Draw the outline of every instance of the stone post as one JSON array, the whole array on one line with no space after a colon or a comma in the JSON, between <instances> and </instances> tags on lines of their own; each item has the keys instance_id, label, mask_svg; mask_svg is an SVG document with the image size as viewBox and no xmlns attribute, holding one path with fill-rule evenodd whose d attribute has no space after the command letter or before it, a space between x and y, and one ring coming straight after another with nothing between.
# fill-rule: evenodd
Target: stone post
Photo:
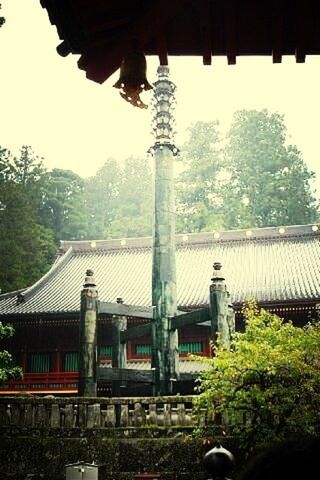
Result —
<instances>
[{"instance_id":1,"label":"stone post","mask_svg":"<svg viewBox=\"0 0 320 480\"><path fill-rule=\"evenodd\" d=\"M173 157L179 152L173 143L173 118L172 113L173 109L175 85L168 79L169 71L168 66L158 66L158 79L154 86L154 120L153 127L155 134L155 143L148 151L154 155L155 167L155 193L154 216L153 249L152 284L152 303L156 308L155 319L153 329L153 339L152 366L155 370L155 378L154 395L165 395L173 393L173 383L178 377L178 330L171 330L169 317L174 316L177 310L175 248L175 211L173 165Z\"/></svg>"},{"instance_id":2,"label":"stone post","mask_svg":"<svg viewBox=\"0 0 320 480\"><path fill-rule=\"evenodd\" d=\"M223 346L228 347L230 343L231 337L234 330L234 319L229 309L229 298L230 296L227 290L225 280L221 270L221 264L217 262L213 266L214 270L213 274L212 283L210 286L210 302L211 324L211 337L214 344L216 344L218 336L219 336Z\"/></svg>"},{"instance_id":3,"label":"stone post","mask_svg":"<svg viewBox=\"0 0 320 480\"><path fill-rule=\"evenodd\" d=\"M93 397L97 395L97 381L96 377L97 357L97 332L98 294L92 270L87 270L83 289L81 293L80 333L80 345L79 368L79 385L78 392L79 396L88 396Z\"/></svg>"},{"instance_id":4,"label":"stone post","mask_svg":"<svg viewBox=\"0 0 320 480\"><path fill-rule=\"evenodd\" d=\"M120 338L121 332L127 330L127 317L125 316L121 317L117 316L112 319L112 367L119 368L127 368L127 360L126 343L122 343ZM121 396L121 380L117 380L112 382L112 396ZM117 298L117 303L123 303L122 298Z\"/></svg>"}]
</instances>

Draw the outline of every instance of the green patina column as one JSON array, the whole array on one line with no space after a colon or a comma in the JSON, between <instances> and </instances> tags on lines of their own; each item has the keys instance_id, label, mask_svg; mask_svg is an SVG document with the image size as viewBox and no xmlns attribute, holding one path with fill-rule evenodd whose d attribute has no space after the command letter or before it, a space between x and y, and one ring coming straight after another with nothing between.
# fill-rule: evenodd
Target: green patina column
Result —
<instances>
[{"instance_id":1,"label":"green patina column","mask_svg":"<svg viewBox=\"0 0 320 480\"><path fill-rule=\"evenodd\" d=\"M149 151L154 155L155 169L155 193L154 216L153 249L152 284L152 303L156 308L153 330L152 366L155 370L155 376L154 395L165 395L173 393L173 383L178 379L178 330L171 330L169 317L174 316L177 311L175 248L175 210L173 164L173 160L178 151L173 142L173 111L175 86L168 78L170 69L166 66L159 66L158 71L158 79L154 86L154 120L153 127L155 135L155 142Z\"/></svg>"},{"instance_id":2,"label":"green patina column","mask_svg":"<svg viewBox=\"0 0 320 480\"><path fill-rule=\"evenodd\" d=\"M217 342L218 335L221 340L223 346L228 347L235 329L234 324L234 317L232 308L229 304L229 300L230 296L226 286L225 280L221 270L221 264L217 262L213 266L214 270L213 274L212 283L210 286L210 302L211 324L211 337L214 344Z\"/></svg>"},{"instance_id":3,"label":"green patina column","mask_svg":"<svg viewBox=\"0 0 320 480\"><path fill-rule=\"evenodd\" d=\"M126 331L127 329L127 316L117 316L112 319L112 367L121 368L127 368L127 358L126 343L121 343L121 332ZM121 396L121 388L126 386L120 379L112 382L112 396ZM117 303L123 304L123 298L117 298Z\"/></svg>"},{"instance_id":4,"label":"green patina column","mask_svg":"<svg viewBox=\"0 0 320 480\"><path fill-rule=\"evenodd\" d=\"M79 396L88 396L92 397L97 395L97 381L96 377L97 357L97 326L98 304L98 293L94 279L94 275L92 270L87 270L83 289L81 293L80 335L80 347L79 370L79 386L78 390Z\"/></svg>"}]
</instances>

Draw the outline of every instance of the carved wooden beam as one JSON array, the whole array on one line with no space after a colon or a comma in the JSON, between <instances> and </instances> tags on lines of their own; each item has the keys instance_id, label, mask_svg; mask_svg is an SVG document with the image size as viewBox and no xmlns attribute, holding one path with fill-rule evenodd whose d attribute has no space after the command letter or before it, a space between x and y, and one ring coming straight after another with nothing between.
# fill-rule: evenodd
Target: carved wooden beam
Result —
<instances>
[{"instance_id":1,"label":"carved wooden beam","mask_svg":"<svg viewBox=\"0 0 320 480\"><path fill-rule=\"evenodd\" d=\"M118 303L106 302L99 302L99 314L103 314L125 316L154 319L154 307L148 307L131 305Z\"/></svg>"},{"instance_id":2,"label":"carved wooden beam","mask_svg":"<svg viewBox=\"0 0 320 480\"><path fill-rule=\"evenodd\" d=\"M306 20L310 14L312 13L308 12L307 2L304 0L296 0L296 44L295 57L297 63L304 63L306 57L305 48L306 38L308 34L308 25L306 22Z\"/></svg>"},{"instance_id":3,"label":"carved wooden beam","mask_svg":"<svg viewBox=\"0 0 320 480\"><path fill-rule=\"evenodd\" d=\"M272 55L273 63L282 63L283 34L283 0L273 0L272 9L273 14L272 15Z\"/></svg>"},{"instance_id":4,"label":"carved wooden beam","mask_svg":"<svg viewBox=\"0 0 320 480\"><path fill-rule=\"evenodd\" d=\"M186 326L204 322L210 320L210 312L209 307L205 307L205 308L182 314L176 316L171 318L171 329L179 329Z\"/></svg>"},{"instance_id":5,"label":"carved wooden beam","mask_svg":"<svg viewBox=\"0 0 320 480\"><path fill-rule=\"evenodd\" d=\"M225 3L225 18L226 40L226 53L229 65L233 65L236 64L237 47L236 28L236 0L225 0L224 5Z\"/></svg>"},{"instance_id":6,"label":"carved wooden beam","mask_svg":"<svg viewBox=\"0 0 320 480\"><path fill-rule=\"evenodd\" d=\"M128 382L130 381L140 383L154 383L154 369L147 370L129 369L98 367L97 375L98 381L113 382L113 381ZM179 376L180 381L190 381L194 380L199 377L199 372L182 372Z\"/></svg>"},{"instance_id":7,"label":"carved wooden beam","mask_svg":"<svg viewBox=\"0 0 320 480\"><path fill-rule=\"evenodd\" d=\"M150 40L155 38L155 30L154 25L158 8L162 8L164 26L185 4L180 0L163 1L158 0L154 2L150 2L150 6L145 13L138 17L126 31L121 33L121 37L112 43L93 45L90 44L84 51L78 62L79 68L85 70L87 78L102 83L108 78L120 67L119 58L123 58L129 53L133 46L133 42L136 41L139 47L143 49L144 45ZM86 62L86 58L90 58L90 63ZM168 4L166 9L166 3Z\"/></svg>"},{"instance_id":8,"label":"carved wooden beam","mask_svg":"<svg viewBox=\"0 0 320 480\"><path fill-rule=\"evenodd\" d=\"M130 382L128 381L147 383L154 383L154 370L123 369L119 368L112 368L98 367L98 378L100 382L102 380L108 382L116 381L123 382Z\"/></svg>"},{"instance_id":9,"label":"carved wooden beam","mask_svg":"<svg viewBox=\"0 0 320 480\"><path fill-rule=\"evenodd\" d=\"M211 31L211 8L212 2L209 0L204 0L198 3L200 17L201 35L203 62L204 65L211 65L212 59Z\"/></svg>"},{"instance_id":10,"label":"carved wooden beam","mask_svg":"<svg viewBox=\"0 0 320 480\"><path fill-rule=\"evenodd\" d=\"M137 327L132 327L127 330L121 332L120 335L120 339L121 343L124 343L130 340L140 338L146 336L151 336L152 330L152 326L151 322L146 324L142 325L135 326Z\"/></svg>"}]
</instances>

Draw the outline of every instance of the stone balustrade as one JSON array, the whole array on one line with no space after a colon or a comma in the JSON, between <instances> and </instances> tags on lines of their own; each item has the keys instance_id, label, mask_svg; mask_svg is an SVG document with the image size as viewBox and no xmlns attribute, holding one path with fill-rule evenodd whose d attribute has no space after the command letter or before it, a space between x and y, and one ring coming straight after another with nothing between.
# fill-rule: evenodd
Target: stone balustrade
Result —
<instances>
[{"instance_id":1,"label":"stone balustrade","mask_svg":"<svg viewBox=\"0 0 320 480\"><path fill-rule=\"evenodd\" d=\"M196 426L192 414L192 407L195 396L146 397L126 398L99 398L71 397L67 398L57 397L28 397L0 397L0 427L50 429L121 429L191 427Z\"/></svg>"}]
</instances>

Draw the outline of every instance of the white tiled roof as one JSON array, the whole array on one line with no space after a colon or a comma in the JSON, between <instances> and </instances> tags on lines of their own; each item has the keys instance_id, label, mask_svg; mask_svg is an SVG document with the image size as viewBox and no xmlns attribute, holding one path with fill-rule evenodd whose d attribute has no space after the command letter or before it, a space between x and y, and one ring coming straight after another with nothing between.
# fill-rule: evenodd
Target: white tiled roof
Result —
<instances>
[{"instance_id":1,"label":"white tiled roof","mask_svg":"<svg viewBox=\"0 0 320 480\"><path fill-rule=\"evenodd\" d=\"M315 225L285 227L285 232L280 233L278 228L253 229L248 235L245 230L226 232L222 232L218 235L212 232L186 235L177 235L177 250L176 254L178 305L182 307L207 304L213 262L220 262L223 267L223 272L233 303L237 304L250 297L254 297L260 302L277 302L282 303L287 301L318 302L320 298L320 231ZM101 241L61 242L60 256L49 272L34 285L22 292L14 292L0 296L0 317L4 315L23 315L79 312L80 294L87 268L94 271L100 300L104 301L115 302L117 297L122 297L125 303L143 306L151 306L151 292L152 242L150 238Z\"/></svg>"}]
</instances>

